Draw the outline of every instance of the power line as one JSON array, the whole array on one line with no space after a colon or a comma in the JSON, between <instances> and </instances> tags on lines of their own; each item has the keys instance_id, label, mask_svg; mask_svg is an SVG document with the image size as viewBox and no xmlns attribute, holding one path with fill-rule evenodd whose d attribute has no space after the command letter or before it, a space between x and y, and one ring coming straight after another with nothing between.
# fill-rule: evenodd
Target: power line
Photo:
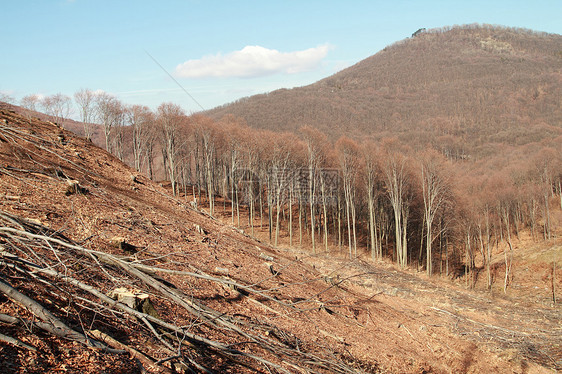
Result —
<instances>
[{"instance_id":1,"label":"power line","mask_svg":"<svg viewBox=\"0 0 562 374\"><path fill-rule=\"evenodd\" d=\"M191 99L204 111L205 110L203 106L182 86L162 65L146 50L144 50L147 55L168 75Z\"/></svg>"}]
</instances>

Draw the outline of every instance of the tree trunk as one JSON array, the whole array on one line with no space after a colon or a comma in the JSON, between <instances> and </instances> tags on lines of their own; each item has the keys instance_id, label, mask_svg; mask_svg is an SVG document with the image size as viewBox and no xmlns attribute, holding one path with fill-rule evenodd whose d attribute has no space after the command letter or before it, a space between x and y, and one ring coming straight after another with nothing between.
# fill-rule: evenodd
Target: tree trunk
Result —
<instances>
[{"instance_id":1,"label":"tree trunk","mask_svg":"<svg viewBox=\"0 0 562 374\"><path fill-rule=\"evenodd\" d=\"M552 295L553 303L555 306L557 301L556 296L556 260L554 260L553 263L552 283Z\"/></svg>"},{"instance_id":2,"label":"tree trunk","mask_svg":"<svg viewBox=\"0 0 562 374\"><path fill-rule=\"evenodd\" d=\"M347 230L348 237L349 253L349 258L351 259L353 258L352 251L352 243L351 234L352 236L351 229L351 223L350 204L349 197L346 190L346 198L345 196L346 202L346 210Z\"/></svg>"},{"instance_id":3,"label":"tree trunk","mask_svg":"<svg viewBox=\"0 0 562 374\"><path fill-rule=\"evenodd\" d=\"M353 200L349 203L351 204L352 222L353 238L354 256L357 257L357 243L356 224L356 208Z\"/></svg>"},{"instance_id":4,"label":"tree trunk","mask_svg":"<svg viewBox=\"0 0 562 374\"><path fill-rule=\"evenodd\" d=\"M312 167L311 166L309 173L309 195L310 211L311 231L311 235L312 247L313 253L316 253L315 242L315 222L314 215L315 217L314 210L314 175Z\"/></svg>"},{"instance_id":5,"label":"tree trunk","mask_svg":"<svg viewBox=\"0 0 562 374\"><path fill-rule=\"evenodd\" d=\"M431 231L432 223L430 219L426 219L426 257L427 255L426 261L427 261L426 265L427 275L430 276L433 274L433 270L432 243L432 233Z\"/></svg>"},{"instance_id":6,"label":"tree trunk","mask_svg":"<svg viewBox=\"0 0 562 374\"><path fill-rule=\"evenodd\" d=\"M510 227L509 210L506 206L502 210L502 215L504 216L504 220L506 227L506 235L509 248L509 258L506 250L504 249L505 274L504 283L504 293L507 293L507 290L509 282L509 278L511 270L513 257L513 248L511 240Z\"/></svg>"},{"instance_id":7,"label":"tree trunk","mask_svg":"<svg viewBox=\"0 0 562 374\"><path fill-rule=\"evenodd\" d=\"M544 236L545 240L550 240L551 238L550 216L549 209L549 197L547 193L546 192L544 196L545 206L545 217Z\"/></svg>"},{"instance_id":8,"label":"tree trunk","mask_svg":"<svg viewBox=\"0 0 562 374\"><path fill-rule=\"evenodd\" d=\"M303 212L302 195L302 191L301 194L299 201L299 246L302 247L303 233L303 220L302 216Z\"/></svg>"},{"instance_id":9,"label":"tree trunk","mask_svg":"<svg viewBox=\"0 0 562 374\"><path fill-rule=\"evenodd\" d=\"M289 221L288 225L289 237L289 246L292 247L293 245L293 196L294 184L291 180L291 183L289 191L289 200L288 204L289 212Z\"/></svg>"},{"instance_id":10,"label":"tree trunk","mask_svg":"<svg viewBox=\"0 0 562 374\"><path fill-rule=\"evenodd\" d=\"M324 177L322 172L320 173L322 201L323 209L323 217L324 239L325 249L327 253L329 251L328 246L328 225L327 227L328 222L327 209L326 205L325 186L325 182Z\"/></svg>"},{"instance_id":11,"label":"tree trunk","mask_svg":"<svg viewBox=\"0 0 562 374\"><path fill-rule=\"evenodd\" d=\"M370 238L371 256L372 260L376 258L376 234L375 230L376 230L375 226L374 203L373 192L369 189L368 199L369 217L369 232Z\"/></svg>"},{"instance_id":12,"label":"tree trunk","mask_svg":"<svg viewBox=\"0 0 562 374\"><path fill-rule=\"evenodd\" d=\"M95 346L86 336L72 329L58 319L36 301L21 293L7 283L0 279L0 291L8 297L24 307L35 315L45 323L43 328L55 335L60 337L77 341L89 346ZM98 342L97 346L100 346Z\"/></svg>"}]
</instances>

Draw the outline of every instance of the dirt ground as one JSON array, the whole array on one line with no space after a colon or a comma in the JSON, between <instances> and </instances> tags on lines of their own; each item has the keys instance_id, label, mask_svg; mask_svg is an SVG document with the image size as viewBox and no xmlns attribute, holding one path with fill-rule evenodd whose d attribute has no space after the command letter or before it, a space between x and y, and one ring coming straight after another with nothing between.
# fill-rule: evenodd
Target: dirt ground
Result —
<instances>
[{"instance_id":1,"label":"dirt ground","mask_svg":"<svg viewBox=\"0 0 562 374\"><path fill-rule=\"evenodd\" d=\"M193 208L184 199L171 197L165 188L148 180L100 149L53 124L26 118L0 107L0 213L27 220L28 226L53 236L62 235L78 245L172 271L190 272L230 281L246 288L226 287L224 283L175 273L164 273L160 277L189 300L217 312L216 321L232 324L233 330L225 330L212 321L204 321L180 305L113 268L103 268L85 257L62 259L57 266L103 292L122 285L138 287L149 294L161 319L178 324L197 335L267 360L269 366L247 357L233 358L223 351L197 349L193 346L180 346L182 355L216 372L284 372L496 373L546 373L562 370L560 308L530 301L525 302L479 291L469 291L446 280L432 279L413 272L399 271L390 263L357 259L352 261L330 254L313 255L308 251L274 247ZM5 218L0 226L0 244L3 252L2 279L48 308L70 326L79 331L98 329L147 355L155 363L170 358L155 335L134 318L109 313L105 306L84 308L79 291L56 283L60 289L23 277L7 266L6 251L34 261L32 247L43 259L56 260L42 240L27 248L2 229L13 224ZM132 354L110 354L38 331L0 323L0 331L38 349L33 351L0 340L0 365L6 373L49 372L114 373L165 372L166 364L142 368ZM35 318L30 312L4 294L0 298L0 313L28 320ZM111 245L112 238L123 237L136 251L133 255ZM69 180L77 180L84 193L68 193Z\"/></svg>"}]
</instances>

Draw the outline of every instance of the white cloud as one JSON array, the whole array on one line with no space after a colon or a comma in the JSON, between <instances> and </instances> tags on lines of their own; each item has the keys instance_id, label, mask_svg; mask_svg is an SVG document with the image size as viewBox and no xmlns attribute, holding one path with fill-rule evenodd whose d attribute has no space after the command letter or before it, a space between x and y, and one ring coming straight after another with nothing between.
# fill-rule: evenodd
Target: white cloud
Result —
<instances>
[{"instance_id":1,"label":"white cloud","mask_svg":"<svg viewBox=\"0 0 562 374\"><path fill-rule=\"evenodd\" d=\"M228 77L241 77L248 78L282 73L293 74L312 70L318 66L331 48L328 44L300 51L288 52L283 52L258 46L246 46L241 50L232 52L225 55L220 54L202 57L201 59L189 60L177 66L175 72L177 76L187 78Z\"/></svg>"}]
</instances>

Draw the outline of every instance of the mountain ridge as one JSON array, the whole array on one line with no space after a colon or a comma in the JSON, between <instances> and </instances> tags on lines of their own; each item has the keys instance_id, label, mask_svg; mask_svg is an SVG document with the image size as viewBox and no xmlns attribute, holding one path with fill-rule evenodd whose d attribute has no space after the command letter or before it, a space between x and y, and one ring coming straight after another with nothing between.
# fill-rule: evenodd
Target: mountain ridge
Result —
<instances>
[{"instance_id":1,"label":"mountain ridge","mask_svg":"<svg viewBox=\"0 0 562 374\"><path fill-rule=\"evenodd\" d=\"M561 136L562 110L559 105L562 94L562 35L493 26L472 25L423 31L416 36L395 43L350 67L310 85L291 89L283 89L242 99L206 112L208 116L216 120L228 114L244 119L250 127L296 132L303 125L314 126L334 140L344 134L356 139L371 138L375 140L395 136L406 138L414 136L424 140L436 135L451 135L465 142L475 135L493 142L499 128L509 131L507 141L516 144L528 139L544 138L544 130L551 136Z\"/></svg>"}]
</instances>

